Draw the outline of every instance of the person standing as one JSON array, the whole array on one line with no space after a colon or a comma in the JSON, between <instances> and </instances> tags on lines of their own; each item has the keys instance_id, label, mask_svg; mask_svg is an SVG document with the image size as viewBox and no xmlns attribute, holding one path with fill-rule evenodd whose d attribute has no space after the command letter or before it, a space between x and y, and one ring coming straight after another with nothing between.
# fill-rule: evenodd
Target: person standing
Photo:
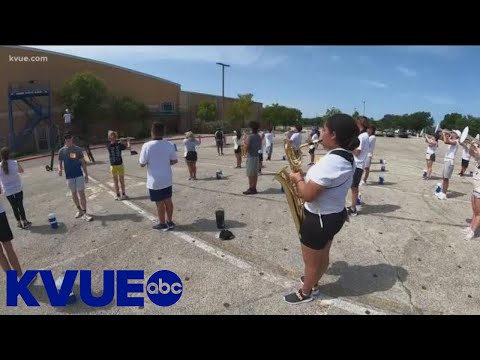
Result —
<instances>
[{"instance_id":1,"label":"person standing","mask_svg":"<svg viewBox=\"0 0 480 360\"><path fill-rule=\"evenodd\" d=\"M426 160L427 170L426 174L423 178L423 179L428 180L431 178L431 174L433 169L433 162L435 162L435 156L436 150L438 147L438 137L437 135L435 136L425 136L425 142L427 143L426 156Z\"/></svg>"},{"instance_id":2,"label":"person standing","mask_svg":"<svg viewBox=\"0 0 480 360\"><path fill-rule=\"evenodd\" d=\"M271 161L271 157L273 152L273 139L275 136L273 132L272 128L269 128L266 133L265 136L266 147L267 159L265 160L270 161Z\"/></svg>"},{"instance_id":3,"label":"person standing","mask_svg":"<svg viewBox=\"0 0 480 360\"><path fill-rule=\"evenodd\" d=\"M351 206L347 208L349 215L354 216L358 215L356 207L359 191L359 185L362 178L363 173L366 159L368 154L369 148L369 137L367 131L368 125L368 121L366 117L362 116L357 118L356 123L358 127L360 132L359 139L359 147L354 150L353 151L355 162L355 166L356 166L351 187L351 200L352 198Z\"/></svg>"},{"instance_id":4,"label":"person standing","mask_svg":"<svg viewBox=\"0 0 480 360\"><path fill-rule=\"evenodd\" d=\"M374 149L375 151L376 139L375 133L377 128L373 125L371 125L367 128L367 132L369 136L369 148L366 160L365 161L365 166L364 170L365 174L363 179L361 183L361 185L363 185L367 184L367 180L369 176L371 162L373 157Z\"/></svg>"},{"instance_id":5,"label":"person standing","mask_svg":"<svg viewBox=\"0 0 480 360\"><path fill-rule=\"evenodd\" d=\"M71 130L72 120L72 114L70 113L68 108L67 108L63 116L64 122L64 127L65 131L67 131Z\"/></svg>"},{"instance_id":6,"label":"person standing","mask_svg":"<svg viewBox=\"0 0 480 360\"><path fill-rule=\"evenodd\" d=\"M461 170L459 174L457 174L463 177L468 168L471 155L470 155L468 147L464 144L461 144L462 148L462 155Z\"/></svg>"},{"instance_id":7,"label":"person standing","mask_svg":"<svg viewBox=\"0 0 480 360\"><path fill-rule=\"evenodd\" d=\"M218 156L223 155L221 156L225 155L223 153L224 140L225 136L223 132L220 128L218 128L214 135L216 143L217 148Z\"/></svg>"},{"instance_id":8,"label":"person standing","mask_svg":"<svg viewBox=\"0 0 480 360\"><path fill-rule=\"evenodd\" d=\"M126 145L122 142L118 142L118 135L116 131L108 131L108 138L110 142L107 146L109 153L110 165L110 169L113 179L116 195L116 200L124 200L128 199L128 198L125 192L125 180L124 176L125 172L122 155L122 151L126 150L131 148L129 139ZM120 187L122 194L120 197Z\"/></svg>"},{"instance_id":9,"label":"person standing","mask_svg":"<svg viewBox=\"0 0 480 360\"><path fill-rule=\"evenodd\" d=\"M65 144L59 151L58 157L59 165L58 175L63 177L63 169L65 166L65 176L67 180L67 184L72 194L73 201L78 210L75 217L84 219L86 221L92 221L93 217L87 214L87 203L85 193L85 184L88 183L88 175L87 166L84 157L82 148L74 145L72 133L67 132L64 136Z\"/></svg>"},{"instance_id":10,"label":"person standing","mask_svg":"<svg viewBox=\"0 0 480 360\"><path fill-rule=\"evenodd\" d=\"M288 304L295 305L312 301L314 296L319 293L319 281L329 266L330 247L335 236L339 233L348 217L345 207L346 197L351 184L355 167L352 152L359 144L358 134L359 130L351 116L344 114L335 114L326 120L324 126L323 146L328 151L321 161L310 167L304 180L302 172L290 172L290 178L292 183L296 184L299 196L304 199L304 219L300 227L300 237L301 247L304 263L304 274L300 279L302 287L297 291L283 297Z\"/></svg>"},{"instance_id":11,"label":"person standing","mask_svg":"<svg viewBox=\"0 0 480 360\"><path fill-rule=\"evenodd\" d=\"M169 142L163 139L164 129L164 125L158 122L153 122L151 130L151 140L145 143L142 147L139 159L140 167L147 167L147 189L149 190L150 200L156 204L157 211L159 220L159 224L153 226L153 229L164 231L168 231L176 229L173 220L173 212L174 208L172 200L172 192L173 176L171 166L178 162L176 152L174 146Z\"/></svg>"},{"instance_id":12,"label":"person standing","mask_svg":"<svg viewBox=\"0 0 480 360\"><path fill-rule=\"evenodd\" d=\"M251 133L245 141L244 145L248 154L246 162L246 173L248 178L249 186L247 190L243 192L244 195L257 194L257 189L256 187L258 179L259 167L259 151L262 145L262 140L258 132L259 127L259 123L255 121L250 122Z\"/></svg>"},{"instance_id":13,"label":"person standing","mask_svg":"<svg viewBox=\"0 0 480 360\"><path fill-rule=\"evenodd\" d=\"M447 193L449 186L449 180L453 174L454 166L454 161L456 153L459 147L459 137L461 136L461 132L458 130L453 130L448 137L444 131L442 135L442 139L445 144L449 145L445 153L444 158L444 165L442 175L443 180L441 192L436 193L437 198L441 200L447 200Z\"/></svg>"},{"instance_id":14,"label":"person standing","mask_svg":"<svg viewBox=\"0 0 480 360\"><path fill-rule=\"evenodd\" d=\"M237 164L235 168L241 168L242 158L242 149L241 138L242 136L240 131L238 131L238 133L235 129L233 132L232 141L234 145L234 152L236 159Z\"/></svg>"},{"instance_id":15,"label":"person standing","mask_svg":"<svg viewBox=\"0 0 480 360\"><path fill-rule=\"evenodd\" d=\"M196 165L198 159L197 150L196 152L197 146L201 145L201 138L199 134L198 140L194 138L193 132L189 131L185 133L185 138L183 142L185 149L185 159L189 172L189 180L197 180L196 174L197 170Z\"/></svg>"},{"instance_id":16,"label":"person standing","mask_svg":"<svg viewBox=\"0 0 480 360\"><path fill-rule=\"evenodd\" d=\"M23 203L23 191L21 178L19 174L24 172L24 171L20 164L15 160L10 160L10 153L9 148L5 147L0 150L1 165L0 163L0 184L4 193L11 205L15 217L17 221L17 227L22 229L27 227L32 224L27 220Z\"/></svg>"}]
</instances>

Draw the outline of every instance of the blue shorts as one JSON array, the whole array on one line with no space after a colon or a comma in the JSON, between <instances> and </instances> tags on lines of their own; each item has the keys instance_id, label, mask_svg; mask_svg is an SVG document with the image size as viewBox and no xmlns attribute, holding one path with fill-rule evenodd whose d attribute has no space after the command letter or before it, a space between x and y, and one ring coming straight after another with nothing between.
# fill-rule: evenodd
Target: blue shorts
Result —
<instances>
[{"instance_id":1,"label":"blue shorts","mask_svg":"<svg viewBox=\"0 0 480 360\"><path fill-rule=\"evenodd\" d=\"M150 189L149 188L150 200L154 202L158 202L169 199L172 197L172 186L158 190L154 190Z\"/></svg>"}]
</instances>

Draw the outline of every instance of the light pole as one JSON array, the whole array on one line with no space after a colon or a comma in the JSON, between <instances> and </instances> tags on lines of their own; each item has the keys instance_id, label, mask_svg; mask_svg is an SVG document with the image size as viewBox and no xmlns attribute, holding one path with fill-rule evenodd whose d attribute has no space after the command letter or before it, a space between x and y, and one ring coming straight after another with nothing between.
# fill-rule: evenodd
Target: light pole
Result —
<instances>
[{"instance_id":1,"label":"light pole","mask_svg":"<svg viewBox=\"0 0 480 360\"><path fill-rule=\"evenodd\" d=\"M365 116L365 99L363 102L363 116Z\"/></svg>"},{"instance_id":2,"label":"light pole","mask_svg":"<svg viewBox=\"0 0 480 360\"><path fill-rule=\"evenodd\" d=\"M218 62L215 64L222 66L222 115L221 119L222 129L223 131L224 123L224 73L225 67L230 67L230 65Z\"/></svg>"}]
</instances>

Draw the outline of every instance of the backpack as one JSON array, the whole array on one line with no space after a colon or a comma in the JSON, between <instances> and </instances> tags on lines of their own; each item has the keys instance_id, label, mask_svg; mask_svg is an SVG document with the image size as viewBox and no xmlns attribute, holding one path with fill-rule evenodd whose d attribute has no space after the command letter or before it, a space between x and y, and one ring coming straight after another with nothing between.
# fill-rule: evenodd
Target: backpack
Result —
<instances>
[{"instance_id":1,"label":"backpack","mask_svg":"<svg viewBox=\"0 0 480 360\"><path fill-rule=\"evenodd\" d=\"M223 140L224 136L222 131L217 131L215 134L215 138L218 140Z\"/></svg>"}]
</instances>

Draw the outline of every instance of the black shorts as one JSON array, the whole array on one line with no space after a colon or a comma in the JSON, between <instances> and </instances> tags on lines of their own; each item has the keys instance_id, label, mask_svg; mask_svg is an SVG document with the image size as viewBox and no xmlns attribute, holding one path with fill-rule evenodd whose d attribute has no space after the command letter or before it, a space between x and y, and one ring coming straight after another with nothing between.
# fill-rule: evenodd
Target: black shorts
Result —
<instances>
[{"instance_id":1,"label":"black shorts","mask_svg":"<svg viewBox=\"0 0 480 360\"><path fill-rule=\"evenodd\" d=\"M217 138L216 143L217 147L219 147L223 146L223 140L218 140Z\"/></svg>"},{"instance_id":2,"label":"black shorts","mask_svg":"<svg viewBox=\"0 0 480 360\"><path fill-rule=\"evenodd\" d=\"M149 189L150 199L150 200L154 202L158 202L169 199L172 197L172 186L165 188L164 189L156 190Z\"/></svg>"},{"instance_id":3,"label":"black shorts","mask_svg":"<svg viewBox=\"0 0 480 360\"><path fill-rule=\"evenodd\" d=\"M305 217L300 229L300 240L303 245L314 250L320 250L324 248L329 241L333 240L334 236L341 230L348 216L346 209L338 213L322 215L322 219L323 227L320 222L319 215L310 212L304 208L304 213Z\"/></svg>"},{"instance_id":4,"label":"black shorts","mask_svg":"<svg viewBox=\"0 0 480 360\"><path fill-rule=\"evenodd\" d=\"M263 153L259 153L259 161L262 162L263 160Z\"/></svg>"},{"instance_id":5,"label":"black shorts","mask_svg":"<svg viewBox=\"0 0 480 360\"><path fill-rule=\"evenodd\" d=\"M234 153L237 154L237 153L241 153L241 147L240 146L235 150L234 148Z\"/></svg>"},{"instance_id":6,"label":"black shorts","mask_svg":"<svg viewBox=\"0 0 480 360\"><path fill-rule=\"evenodd\" d=\"M186 160L189 161L197 161L197 152L195 151L188 151L185 157Z\"/></svg>"},{"instance_id":7,"label":"black shorts","mask_svg":"<svg viewBox=\"0 0 480 360\"><path fill-rule=\"evenodd\" d=\"M13 240L13 235L10 228L7 217L5 212L1 213L0 214L0 242L7 242Z\"/></svg>"},{"instance_id":8,"label":"black shorts","mask_svg":"<svg viewBox=\"0 0 480 360\"><path fill-rule=\"evenodd\" d=\"M358 188L363 174L364 169L356 168L353 177L353 179L351 187Z\"/></svg>"},{"instance_id":9,"label":"black shorts","mask_svg":"<svg viewBox=\"0 0 480 360\"><path fill-rule=\"evenodd\" d=\"M430 157L429 160L433 162L435 162L436 157L435 159L435 153L431 154L430 153Z\"/></svg>"},{"instance_id":10,"label":"black shorts","mask_svg":"<svg viewBox=\"0 0 480 360\"><path fill-rule=\"evenodd\" d=\"M314 154L315 150L315 148L313 149L309 149L308 153L310 154Z\"/></svg>"},{"instance_id":11,"label":"black shorts","mask_svg":"<svg viewBox=\"0 0 480 360\"><path fill-rule=\"evenodd\" d=\"M462 159L462 167L468 168L469 164L469 160Z\"/></svg>"}]
</instances>

